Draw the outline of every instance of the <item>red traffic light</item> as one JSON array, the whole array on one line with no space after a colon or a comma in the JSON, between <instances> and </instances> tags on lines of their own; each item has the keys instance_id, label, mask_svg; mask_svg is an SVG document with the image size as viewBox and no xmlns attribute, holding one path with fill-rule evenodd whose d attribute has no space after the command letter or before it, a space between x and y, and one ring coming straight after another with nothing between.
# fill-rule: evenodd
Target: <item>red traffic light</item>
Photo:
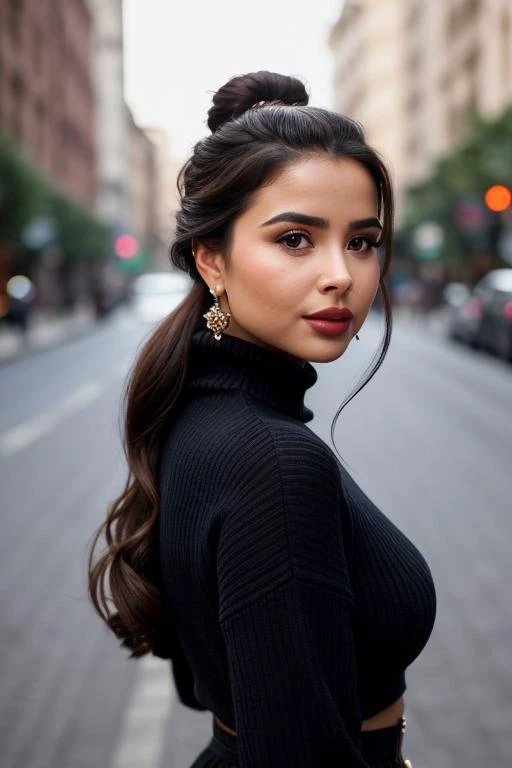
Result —
<instances>
[{"instance_id":1,"label":"red traffic light","mask_svg":"<svg viewBox=\"0 0 512 768\"><path fill-rule=\"evenodd\" d=\"M125 234L117 237L114 244L114 250L117 256L122 259L129 259L135 256L139 248L139 244L136 238L131 235Z\"/></svg>"},{"instance_id":2,"label":"red traffic light","mask_svg":"<svg viewBox=\"0 0 512 768\"><path fill-rule=\"evenodd\" d=\"M494 212L501 212L506 210L510 205L512 201L512 192L505 185L493 185L488 188L485 194L485 203L490 210Z\"/></svg>"}]
</instances>

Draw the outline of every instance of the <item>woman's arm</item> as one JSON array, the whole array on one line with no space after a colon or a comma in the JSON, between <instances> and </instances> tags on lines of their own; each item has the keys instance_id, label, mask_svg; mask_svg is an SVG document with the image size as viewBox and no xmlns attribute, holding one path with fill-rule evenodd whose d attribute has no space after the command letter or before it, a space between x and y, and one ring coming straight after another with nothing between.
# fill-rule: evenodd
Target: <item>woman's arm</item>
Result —
<instances>
[{"instance_id":1,"label":"woman's arm","mask_svg":"<svg viewBox=\"0 0 512 768\"><path fill-rule=\"evenodd\" d=\"M348 576L343 537L342 515L347 514L337 463L325 446L292 431L289 435L272 435L268 448L236 471L240 488L238 508L227 511L220 536L218 555L219 618L226 646L241 768L366 768L359 749L361 715L357 692L357 681L352 621L353 596Z\"/></svg>"}]
</instances>

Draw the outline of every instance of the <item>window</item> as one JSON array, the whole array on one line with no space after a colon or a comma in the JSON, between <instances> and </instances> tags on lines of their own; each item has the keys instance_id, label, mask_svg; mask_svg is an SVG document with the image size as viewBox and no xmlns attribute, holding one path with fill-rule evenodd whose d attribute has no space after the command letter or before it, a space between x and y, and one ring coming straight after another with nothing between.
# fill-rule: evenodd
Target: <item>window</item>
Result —
<instances>
[{"instance_id":1,"label":"window","mask_svg":"<svg viewBox=\"0 0 512 768\"><path fill-rule=\"evenodd\" d=\"M22 18L23 12L23 0L8 0L7 15L7 24L10 36L14 43L19 44L21 39Z\"/></svg>"},{"instance_id":2,"label":"window","mask_svg":"<svg viewBox=\"0 0 512 768\"><path fill-rule=\"evenodd\" d=\"M32 38L32 64L34 72L38 75L40 74L42 63L42 58L43 44L42 33L39 25L35 25L33 29Z\"/></svg>"},{"instance_id":3,"label":"window","mask_svg":"<svg viewBox=\"0 0 512 768\"><path fill-rule=\"evenodd\" d=\"M11 132L14 139L19 143L21 143L23 136L23 123L22 119L23 107L23 94L24 92L22 79L18 73L15 73L11 80Z\"/></svg>"},{"instance_id":4,"label":"window","mask_svg":"<svg viewBox=\"0 0 512 768\"><path fill-rule=\"evenodd\" d=\"M46 115L46 107L43 101L40 99L35 103L36 123L37 149L42 155L44 150L45 131Z\"/></svg>"}]
</instances>

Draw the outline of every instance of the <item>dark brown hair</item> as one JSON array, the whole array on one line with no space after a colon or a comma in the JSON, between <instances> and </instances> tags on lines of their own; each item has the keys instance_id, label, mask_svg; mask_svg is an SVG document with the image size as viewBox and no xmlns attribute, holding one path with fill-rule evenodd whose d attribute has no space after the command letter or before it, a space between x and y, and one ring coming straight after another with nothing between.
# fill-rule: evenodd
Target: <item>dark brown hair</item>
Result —
<instances>
[{"instance_id":1,"label":"dark brown hair","mask_svg":"<svg viewBox=\"0 0 512 768\"><path fill-rule=\"evenodd\" d=\"M130 375L123 401L125 416L123 446L128 466L128 476L122 493L110 504L105 520L92 537L89 556L89 594L96 610L134 658L149 653L172 657L172 624L159 583L158 542L159 499L157 477L159 453L165 433L179 408L187 373L188 346L195 324L212 303L208 287L198 272L192 252L193 238L227 253L234 220L250 206L254 194L262 184L270 183L287 165L315 154L352 158L366 168L375 183L379 215L384 221L380 286L386 329L370 374L338 409L331 427L331 437L340 412L380 368L390 342L392 323L390 301L384 281L390 264L393 228L393 196L388 173L379 155L366 144L361 126L347 117L319 107L308 106L308 93L300 79L264 71L234 77L215 93L207 122L212 134L197 142L177 178L180 203L170 257L173 266L189 274L195 283L180 305L160 323L140 352ZM108 546L93 565L93 553L102 532ZM277 99L285 104L252 108L255 103ZM106 591L107 580L111 596Z\"/></svg>"}]
</instances>

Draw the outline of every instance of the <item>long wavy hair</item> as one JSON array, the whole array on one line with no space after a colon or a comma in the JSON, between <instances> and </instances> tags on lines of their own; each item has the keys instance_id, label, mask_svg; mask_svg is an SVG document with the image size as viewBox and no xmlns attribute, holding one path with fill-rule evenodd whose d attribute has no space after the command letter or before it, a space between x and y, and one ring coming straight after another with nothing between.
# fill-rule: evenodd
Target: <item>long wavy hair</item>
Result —
<instances>
[{"instance_id":1,"label":"long wavy hair","mask_svg":"<svg viewBox=\"0 0 512 768\"><path fill-rule=\"evenodd\" d=\"M215 93L207 122L211 134L194 144L192 154L179 171L177 182L180 202L170 254L170 263L190 276L194 283L182 302L156 328L143 347L130 373L123 399L124 421L123 447L128 467L127 481L120 495L109 505L105 519L93 536L88 559L89 595L97 612L134 658L148 653L173 658L172 624L159 580L158 545L159 501L157 470L163 437L180 405L186 382L189 342L198 319L212 304L210 291L196 268L191 246L195 238L212 248L228 251L233 222L249 205L259 186L271 182L286 166L313 154L354 159L367 169L375 183L379 214L383 223L379 288L386 329L368 375L340 406L331 425L331 438L340 412L369 381L381 365L390 342L392 325L391 306L385 280L391 259L393 231L393 195L388 172L379 154L366 144L361 125L346 116L321 108L308 106L308 93L301 79L265 71L233 77ZM107 547L93 564L93 553L102 533ZM285 104L254 106L260 101L279 100Z\"/></svg>"}]
</instances>

